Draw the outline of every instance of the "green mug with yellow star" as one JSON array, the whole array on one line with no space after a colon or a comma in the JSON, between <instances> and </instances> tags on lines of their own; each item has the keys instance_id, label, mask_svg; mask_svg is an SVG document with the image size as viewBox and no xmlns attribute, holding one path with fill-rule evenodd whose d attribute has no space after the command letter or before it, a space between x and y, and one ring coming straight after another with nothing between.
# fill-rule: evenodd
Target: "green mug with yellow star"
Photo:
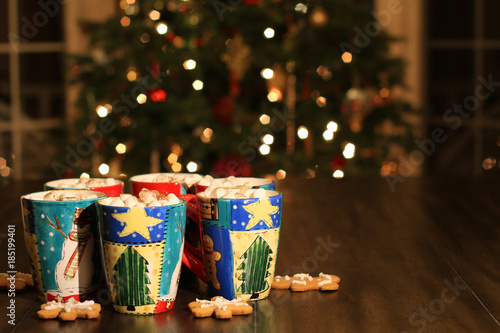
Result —
<instances>
[{"instance_id":1,"label":"green mug with yellow star","mask_svg":"<svg viewBox=\"0 0 500 333\"><path fill-rule=\"evenodd\" d=\"M102 200L97 203L99 214L99 235L105 278L115 311L130 314L156 314L171 310L176 298L182 262L186 217L186 201L179 199L179 203L161 206L131 207L116 206L105 204Z\"/></svg>"},{"instance_id":2,"label":"green mug with yellow star","mask_svg":"<svg viewBox=\"0 0 500 333\"><path fill-rule=\"evenodd\" d=\"M212 197L204 192L197 194L200 235L202 247L201 251L191 248L185 248L185 265L209 285L210 292L214 296L222 296L227 299L240 298L244 300L258 300L266 298L269 294L274 274L277 259L281 222L282 195L279 191L261 189L258 197L253 197L253 192L257 189L248 189L246 197L237 193L233 195L228 192L232 189L224 188L227 194L220 197Z\"/></svg>"}]
</instances>

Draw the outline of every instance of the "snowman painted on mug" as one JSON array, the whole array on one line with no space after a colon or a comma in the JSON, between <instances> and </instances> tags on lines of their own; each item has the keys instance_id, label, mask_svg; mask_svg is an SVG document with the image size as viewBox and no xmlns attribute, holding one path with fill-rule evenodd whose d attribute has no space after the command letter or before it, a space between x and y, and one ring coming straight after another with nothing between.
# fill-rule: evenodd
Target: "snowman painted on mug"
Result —
<instances>
[{"instance_id":1,"label":"snowman painted on mug","mask_svg":"<svg viewBox=\"0 0 500 333\"><path fill-rule=\"evenodd\" d=\"M32 193L21 197L25 240L29 257L30 267L40 300L64 302L73 297L76 300L83 300L87 298L89 293L96 292L100 277L99 253L97 243L97 215L95 201L106 197L105 193L86 190L57 190Z\"/></svg>"},{"instance_id":2,"label":"snowman painted on mug","mask_svg":"<svg viewBox=\"0 0 500 333\"><path fill-rule=\"evenodd\" d=\"M68 235L62 235L66 238L63 244L62 251L62 257L56 266L55 275L56 282L58 287L58 291L49 290L48 293L53 294L59 291L63 294L73 293L73 291L84 292L88 292L90 287L94 268L92 261L92 257L94 246L94 239L90 227L90 217L88 211L78 208L75 211L75 216L72 229Z\"/></svg>"}]
</instances>

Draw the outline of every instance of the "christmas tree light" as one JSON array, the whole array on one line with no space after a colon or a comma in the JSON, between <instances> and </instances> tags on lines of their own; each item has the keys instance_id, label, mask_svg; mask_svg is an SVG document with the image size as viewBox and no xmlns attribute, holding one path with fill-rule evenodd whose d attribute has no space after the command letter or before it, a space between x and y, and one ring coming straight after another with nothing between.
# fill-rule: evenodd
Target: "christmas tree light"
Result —
<instances>
[{"instance_id":1,"label":"christmas tree light","mask_svg":"<svg viewBox=\"0 0 500 333\"><path fill-rule=\"evenodd\" d=\"M90 170L96 175L101 164L111 165L112 175L144 173L153 170L178 172L184 168L190 172L196 167L196 172L224 174L228 172L227 164L235 160L240 173L261 175L270 172L280 177L292 173L301 173L331 175L338 170L344 175L394 173L388 169L389 163L398 163L396 152L412 150L413 127L401 114L415 112L408 104L395 99L391 93L394 86L402 83L402 60L391 57L387 50L392 39L383 32L371 38L369 45L358 50L344 45L354 45L355 28L373 20L372 8L354 1L334 0L299 3L290 0L276 1L244 2L224 12L223 21L210 2L152 0L119 0L120 13L103 23L88 23L91 44L87 55L74 57L71 74L82 89L77 103L83 115L77 124L77 133L93 134L100 125L99 120L110 121L114 129L92 142L93 152L74 170L68 166L68 171L76 174ZM381 134L385 121L391 121L397 133ZM249 155L257 149L256 157ZM240 22L253 22L246 26ZM75 148L81 138L74 141Z\"/></svg>"}]
</instances>

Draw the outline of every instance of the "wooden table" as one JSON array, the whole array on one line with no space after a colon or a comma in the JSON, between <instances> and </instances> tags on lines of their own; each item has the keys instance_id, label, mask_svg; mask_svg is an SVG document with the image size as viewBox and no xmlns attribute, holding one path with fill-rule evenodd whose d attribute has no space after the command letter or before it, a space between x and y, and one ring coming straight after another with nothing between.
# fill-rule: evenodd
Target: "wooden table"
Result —
<instances>
[{"instance_id":1,"label":"wooden table","mask_svg":"<svg viewBox=\"0 0 500 333\"><path fill-rule=\"evenodd\" d=\"M198 297L207 297L207 288L188 271L183 270L177 301L172 311L154 316L134 316L115 313L106 306L98 320L80 320L73 323L62 323L54 320L42 321L35 316L40 305L32 291L16 295L15 326L8 324L6 315L0 316L0 331L35 332L114 332L197 331L261 332L500 332L500 180L483 178L409 179L395 186L393 192L384 178L326 179L306 179L288 178L277 185L284 195L281 241L276 271L280 275L304 272L316 275L321 272L337 274L342 278L339 291L294 293L286 290L273 290L268 299L252 303L255 311L252 315L223 321L210 318L194 319L187 309L188 303ZM7 271L7 225L15 225L17 249L16 270L27 272L28 268L18 196L41 189L41 183L14 183L1 188L0 235L1 271ZM10 299L4 291L0 296L0 307L4 314Z\"/></svg>"}]
</instances>

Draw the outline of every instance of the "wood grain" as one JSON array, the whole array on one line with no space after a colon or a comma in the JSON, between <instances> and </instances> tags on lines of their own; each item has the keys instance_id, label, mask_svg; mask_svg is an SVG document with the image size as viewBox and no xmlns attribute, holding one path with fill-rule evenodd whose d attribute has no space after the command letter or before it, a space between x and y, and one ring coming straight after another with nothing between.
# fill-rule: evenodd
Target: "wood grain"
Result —
<instances>
[{"instance_id":1,"label":"wood grain","mask_svg":"<svg viewBox=\"0 0 500 333\"><path fill-rule=\"evenodd\" d=\"M255 312L250 316L236 317L228 321L193 318L186 305L196 298L208 298L206 286L184 268L177 301L171 312L154 316L136 316L117 314L106 305L98 321L80 321L70 325L84 332L146 331L281 332L500 332L500 267L499 263L500 253L500 180L472 178L428 179L408 179L392 192L384 178L312 179L287 178L277 184L284 197L282 226L276 273L282 275L303 272L317 275L322 272L341 276L340 289L336 292L315 292L293 293L288 290L273 290L268 299L252 303ZM16 224L16 243L24 244L18 196L41 188L40 183L12 183L1 190L0 233L5 233L8 224ZM16 332L41 332L67 329L66 324L54 321L42 322L35 316L38 306L33 292L18 295ZM27 270L26 250L18 248L17 259L20 270ZM12 329L5 318L0 320L1 332ZM0 306L5 309L8 299L4 292L0 296ZM0 253L7 250L4 239L0 238ZM0 271L6 271L6 262L2 262Z\"/></svg>"}]
</instances>

